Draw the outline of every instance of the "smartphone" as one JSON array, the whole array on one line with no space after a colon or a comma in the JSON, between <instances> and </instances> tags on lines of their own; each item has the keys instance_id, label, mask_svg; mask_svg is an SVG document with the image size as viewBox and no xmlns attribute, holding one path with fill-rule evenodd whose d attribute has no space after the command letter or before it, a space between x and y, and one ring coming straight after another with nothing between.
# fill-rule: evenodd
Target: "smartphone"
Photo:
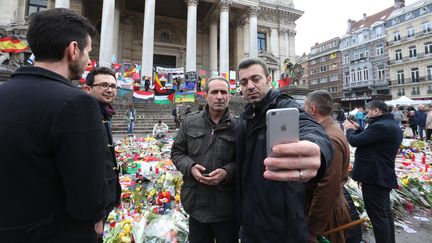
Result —
<instances>
[{"instance_id":1,"label":"smartphone","mask_svg":"<svg viewBox=\"0 0 432 243\"><path fill-rule=\"evenodd\" d=\"M266 132L267 146L267 156L271 157L273 155L271 150L274 145L295 142L299 141L299 112L297 108L281 108L279 109L271 109L267 111L266 116L266 122L267 128Z\"/></svg>"},{"instance_id":2,"label":"smartphone","mask_svg":"<svg viewBox=\"0 0 432 243\"><path fill-rule=\"evenodd\" d=\"M206 173L202 174L202 176L207 177L209 177L209 173Z\"/></svg>"}]
</instances>

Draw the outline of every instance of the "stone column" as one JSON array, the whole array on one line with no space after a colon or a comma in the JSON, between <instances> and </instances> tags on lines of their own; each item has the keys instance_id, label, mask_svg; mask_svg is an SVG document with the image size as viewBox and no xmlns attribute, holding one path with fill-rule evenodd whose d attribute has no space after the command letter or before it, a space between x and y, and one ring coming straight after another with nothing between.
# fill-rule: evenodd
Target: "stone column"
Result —
<instances>
[{"instance_id":1,"label":"stone column","mask_svg":"<svg viewBox=\"0 0 432 243\"><path fill-rule=\"evenodd\" d=\"M70 0L56 0L55 3L55 8L70 8Z\"/></svg>"},{"instance_id":2,"label":"stone column","mask_svg":"<svg viewBox=\"0 0 432 243\"><path fill-rule=\"evenodd\" d=\"M197 47L196 43L197 37L197 7L199 0L185 0L185 2L188 6L187 19L187 32L186 55L186 72L191 71L195 71L196 73L196 51Z\"/></svg>"},{"instance_id":3,"label":"stone column","mask_svg":"<svg viewBox=\"0 0 432 243\"><path fill-rule=\"evenodd\" d=\"M279 55L279 34L277 29L276 28L272 28L270 34L270 53L274 55L272 56L278 57Z\"/></svg>"},{"instance_id":4,"label":"stone column","mask_svg":"<svg viewBox=\"0 0 432 243\"><path fill-rule=\"evenodd\" d=\"M244 36L244 27L245 23L244 19L240 19L236 21L236 31L235 38L236 38L235 45L235 64L237 64L241 62L241 60L243 60L245 56L244 47L244 41L245 43Z\"/></svg>"},{"instance_id":5,"label":"stone column","mask_svg":"<svg viewBox=\"0 0 432 243\"><path fill-rule=\"evenodd\" d=\"M249 8L249 56L254 58L258 57L257 37L257 15L259 10L259 6L253 6Z\"/></svg>"},{"instance_id":6,"label":"stone column","mask_svg":"<svg viewBox=\"0 0 432 243\"><path fill-rule=\"evenodd\" d=\"M118 4L116 4L114 13L114 17L113 36L113 54L116 56L117 60L118 61L120 57L119 56L118 45L119 47L119 39L120 33L119 35L120 17L120 10Z\"/></svg>"},{"instance_id":7,"label":"stone column","mask_svg":"<svg viewBox=\"0 0 432 243\"><path fill-rule=\"evenodd\" d=\"M211 16L210 19L210 76L213 71L218 71L218 66L217 61L218 63L217 44L217 40L218 36L217 31L218 30L217 21L218 20L217 16Z\"/></svg>"},{"instance_id":8,"label":"stone column","mask_svg":"<svg viewBox=\"0 0 432 243\"><path fill-rule=\"evenodd\" d=\"M288 51L287 34L287 30L282 28L280 29L279 30L279 46L280 48L279 53L280 53L279 57L281 70L283 71L283 64L284 60L288 57Z\"/></svg>"},{"instance_id":9,"label":"stone column","mask_svg":"<svg viewBox=\"0 0 432 243\"><path fill-rule=\"evenodd\" d=\"M249 31L250 33L249 23L245 22L245 24L243 26L243 35L243 45L245 56L250 57L250 52L249 54L250 49L249 47L250 45L249 40L250 36Z\"/></svg>"},{"instance_id":10,"label":"stone column","mask_svg":"<svg viewBox=\"0 0 432 243\"><path fill-rule=\"evenodd\" d=\"M287 38L288 36L288 57L291 58L295 57L295 41L296 31L294 30L289 30L288 33Z\"/></svg>"},{"instance_id":11,"label":"stone column","mask_svg":"<svg viewBox=\"0 0 432 243\"><path fill-rule=\"evenodd\" d=\"M115 0L104 0L103 3L102 18L100 43L99 62L99 66L111 67L111 62L113 51L113 32L114 20Z\"/></svg>"},{"instance_id":12,"label":"stone column","mask_svg":"<svg viewBox=\"0 0 432 243\"><path fill-rule=\"evenodd\" d=\"M145 5L144 17L143 32L143 36L142 59L142 67L141 76L148 76L153 77L153 67L154 37L155 15L155 0L146 0Z\"/></svg>"},{"instance_id":13,"label":"stone column","mask_svg":"<svg viewBox=\"0 0 432 243\"><path fill-rule=\"evenodd\" d=\"M229 10L232 3L232 1L230 0L221 0L219 4L220 10L220 62L219 69L220 73L228 73L229 71Z\"/></svg>"}]
</instances>

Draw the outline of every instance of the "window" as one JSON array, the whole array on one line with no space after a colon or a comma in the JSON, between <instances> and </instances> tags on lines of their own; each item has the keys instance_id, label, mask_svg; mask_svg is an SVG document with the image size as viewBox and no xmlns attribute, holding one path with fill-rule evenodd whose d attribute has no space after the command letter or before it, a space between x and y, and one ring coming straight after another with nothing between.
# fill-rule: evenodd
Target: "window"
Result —
<instances>
[{"instance_id":1,"label":"window","mask_svg":"<svg viewBox=\"0 0 432 243\"><path fill-rule=\"evenodd\" d=\"M316 64L317 63L316 59L313 59L311 62L311 64Z\"/></svg>"},{"instance_id":2,"label":"window","mask_svg":"<svg viewBox=\"0 0 432 243\"><path fill-rule=\"evenodd\" d=\"M357 71L357 79L358 81L362 81L363 79L362 70L359 68Z\"/></svg>"},{"instance_id":3,"label":"window","mask_svg":"<svg viewBox=\"0 0 432 243\"><path fill-rule=\"evenodd\" d=\"M267 50L266 45L266 33L259 32L257 33L258 43L258 51L265 51Z\"/></svg>"},{"instance_id":4,"label":"window","mask_svg":"<svg viewBox=\"0 0 432 243\"><path fill-rule=\"evenodd\" d=\"M28 15L33 14L31 13L42 11L47 9L48 0L29 0L28 3Z\"/></svg>"},{"instance_id":5,"label":"window","mask_svg":"<svg viewBox=\"0 0 432 243\"><path fill-rule=\"evenodd\" d=\"M411 71L411 75L412 83L417 82L419 82L419 69L417 68L412 68Z\"/></svg>"},{"instance_id":6,"label":"window","mask_svg":"<svg viewBox=\"0 0 432 243\"><path fill-rule=\"evenodd\" d=\"M399 88L398 90L398 94L396 95L400 96L404 96L405 94L405 89L403 88Z\"/></svg>"},{"instance_id":7,"label":"window","mask_svg":"<svg viewBox=\"0 0 432 243\"><path fill-rule=\"evenodd\" d=\"M382 36L383 32L382 34L383 30L382 32L382 27L380 26L376 28L375 31L375 36L378 37Z\"/></svg>"},{"instance_id":8,"label":"window","mask_svg":"<svg viewBox=\"0 0 432 243\"><path fill-rule=\"evenodd\" d=\"M395 51L395 57L396 61L398 61L402 60L402 51L403 50L399 49Z\"/></svg>"},{"instance_id":9,"label":"window","mask_svg":"<svg viewBox=\"0 0 432 243\"><path fill-rule=\"evenodd\" d=\"M344 64L349 64L350 60L350 56L349 55L345 55L343 58L344 62ZM432 48L432 45L431 46Z\"/></svg>"},{"instance_id":10,"label":"window","mask_svg":"<svg viewBox=\"0 0 432 243\"><path fill-rule=\"evenodd\" d=\"M355 70L351 70L351 83L352 83L356 81Z\"/></svg>"},{"instance_id":11,"label":"window","mask_svg":"<svg viewBox=\"0 0 432 243\"><path fill-rule=\"evenodd\" d=\"M327 83L327 77L323 77L319 79L319 83Z\"/></svg>"},{"instance_id":12,"label":"window","mask_svg":"<svg viewBox=\"0 0 432 243\"><path fill-rule=\"evenodd\" d=\"M429 55L432 54L432 43L426 43L425 46L425 55Z\"/></svg>"},{"instance_id":13,"label":"window","mask_svg":"<svg viewBox=\"0 0 432 243\"><path fill-rule=\"evenodd\" d=\"M380 45L376 45L376 56L379 56L384 54L384 49L383 44L378 44Z\"/></svg>"},{"instance_id":14,"label":"window","mask_svg":"<svg viewBox=\"0 0 432 243\"><path fill-rule=\"evenodd\" d=\"M427 78L428 80L432 80L432 65L428 65L427 68Z\"/></svg>"},{"instance_id":15,"label":"window","mask_svg":"<svg viewBox=\"0 0 432 243\"><path fill-rule=\"evenodd\" d=\"M403 70L399 70L398 72L397 70L397 74L398 84L404 84L404 72Z\"/></svg>"},{"instance_id":16,"label":"window","mask_svg":"<svg viewBox=\"0 0 432 243\"><path fill-rule=\"evenodd\" d=\"M409 27L407 30L407 38L411 38L415 37L415 31L414 27Z\"/></svg>"},{"instance_id":17,"label":"window","mask_svg":"<svg viewBox=\"0 0 432 243\"><path fill-rule=\"evenodd\" d=\"M321 57L321 60L319 61L324 62L327 60L326 56Z\"/></svg>"},{"instance_id":18,"label":"window","mask_svg":"<svg viewBox=\"0 0 432 243\"><path fill-rule=\"evenodd\" d=\"M364 80L369 80L368 70L366 66L363 70L363 74Z\"/></svg>"},{"instance_id":19,"label":"window","mask_svg":"<svg viewBox=\"0 0 432 243\"><path fill-rule=\"evenodd\" d=\"M349 72L345 72L344 75L345 85L349 85L350 79L350 77Z\"/></svg>"},{"instance_id":20,"label":"window","mask_svg":"<svg viewBox=\"0 0 432 243\"><path fill-rule=\"evenodd\" d=\"M318 83L317 80L318 79L312 79L310 84L312 85L316 85Z\"/></svg>"},{"instance_id":21,"label":"window","mask_svg":"<svg viewBox=\"0 0 432 243\"><path fill-rule=\"evenodd\" d=\"M416 47L415 46L411 46L410 48L409 46L409 57L412 58L417 57Z\"/></svg>"},{"instance_id":22,"label":"window","mask_svg":"<svg viewBox=\"0 0 432 243\"><path fill-rule=\"evenodd\" d=\"M327 66L324 66L320 67L320 72L324 72L327 71Z\"/></svg>"},{"instance_id":23,"label":"window","mask_svg":"<svg viewBox=\"0 0 432 243\"><path fill-rule=\"evenodd\" d=\"M432 29L431 23L430 22L426 22L422 24L423 33L429 33Z\"/></svg>"},{"instance_id":24,"label":"window","mask_svg":"<svg viewBox=\"0 0 432 243\"><path fill-rule=\"evenodd\" d=\"M336 73L335 75L331 75L330 78L331 83L333 81L337 81L338 80L338 76Z\"/></svg>"},{"instance_id":25,"label":"window","mask_svg":"<svg viewBox=\"0 0 432 243\"><path fill-rule=\"evenodd\" d=\"M384 65L380 66L377 67L378 80L384 80L385 78L385 72Z\"/></svg>"},{"instance_id":26,"label":"window","mask_svg":"<svg viewBox=\"0 0 432 243\"><path fill-rule=\"evenodd\" d=\"M412 87L411 95L420 95L420 92L419 87Z\"/></svg>"},{"instance_id":27,"label":"window","mask_svg":"<svg viewBox=\"0 0 432 243\"><path fill-rule=\"evenodd\" d=\"M394 40L395 42L400 41L401 37L400 36L400 32L395 32L393 36L394 38Z\"/></svg>"},{"instance_id":28,"label":"window","mask_svg":"<svg viewBox=\"0 0 432 243\"><path fill-rule=\"evenodd\" d=\"M432 86L428 85L430 86L427 86L427 94L432 94Z\"/></svg>"}]
</instances>

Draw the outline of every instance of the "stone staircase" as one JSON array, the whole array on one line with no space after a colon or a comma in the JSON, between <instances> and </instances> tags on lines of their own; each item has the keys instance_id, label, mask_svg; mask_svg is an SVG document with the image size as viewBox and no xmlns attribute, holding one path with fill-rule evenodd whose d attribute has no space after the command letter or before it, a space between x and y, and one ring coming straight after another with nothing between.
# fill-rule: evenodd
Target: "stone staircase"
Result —
<instances>
[{"instance_id":1,"label":"stone staircase","mask_svg":"<svg viewBox=\"0 0 432 243\"><path fill-rule=\"evenodd\" d=\"M125 118L125 112L127 109L127 104L133 103L136 110L137 116L134 128L134 135L139 136L147 136L152 134L153 127L160 119L169 126L169 133L175 133L175 123L172 115L172 111L175 107L175 104L163 105L154 104L152 100L138 100L133 98L128 100L120 99L116 100L113 104L117 114L112 117L112 128L113 136L117 137L126 136L127 134L127 121ZM234 114L240 114L243 110L245 103L242 97L238 96L231 96L231 99L229 109ZM198 106L206 103L204 98L197 98L196 102L192 103L180 103L180 113L183 114L188 106L193 112L198 110Z\"/></svg>"}]
</instances>

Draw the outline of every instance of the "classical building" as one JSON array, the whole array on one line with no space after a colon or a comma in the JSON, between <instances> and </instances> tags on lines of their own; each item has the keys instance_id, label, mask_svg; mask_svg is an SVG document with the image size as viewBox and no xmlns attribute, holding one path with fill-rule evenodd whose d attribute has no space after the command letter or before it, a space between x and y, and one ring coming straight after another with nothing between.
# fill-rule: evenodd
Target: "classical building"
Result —
<instances>
[{"instance_id":1,"label":"classical building","mask_svg":"<svg viewBox=\"0 0 432 243\"><path fill-rule=\"evenodd\" d=\"M389 69L391 85L391 93L394 99L403 96L407 96L414 99L428 99L432 98L432 0L420 0L395 11L387 18L386 25L388 34L387 39L389 58Z\"/></svg>"},{"instance_id":2,"label":"classical building","mask_svg":"<svg viewBox=\"0 0 432 243\"><path fill-rule=\"evenodd\" d=\"M387 63L388 59L386 44L387 34L385 27L385 22L389 15L395 10L403 6L404 0L395 0L395 4L388 8L370 16L364 14L362 19L358 21L348 20L348 29L346 34L341 37L341 42L340 46L342 62L342 73L344 97L342 99L342 106L351 108L353 107L364 106L365 103L373 99L391 99L389 90L388 67Z\"/></svg>"},{"instance_id":3,"label":"classical building","mask_svg":"<svg viewBox=\"0 0 432 243\"><path fill-rule=\"evenodd\" d=\"M340 38L337 37L321 43L317 43L311 48L311 52L309 55L307 63L308 68L308 72L309 89L314 90L326 90L331 93L335 101L336 102L340 103L341 99L343 96L342 88L341 67L341 55L339 49L340 42Z\"/></svg>"},{"instance_id":4,"label":"classical building","mask_svg":"<svg viewBox=\"0 0 432 243\"><path fill-rule=\"evenodd\" d=\"M85 16L97 27L99 32L93 42L92 58L98 59L100 66L110 66L114 54L118 62L129 62L143 65L141 75L152 75L154 66L173 67L185 67L185 72L205 70L209 73L236 70L236 65L245 57L261 57L267 61L274 77L279 79L281 69L286 58L295 59L295 44L296 26L295 22L304 12L294 9L293 0L156 0L102 0L97 1L89 0L19 0L15 1L0 1L0 29L15 28L26 30L25 17L30 13L48 8L59 7L70 8Z\"/></svg>"}]
</instances>

